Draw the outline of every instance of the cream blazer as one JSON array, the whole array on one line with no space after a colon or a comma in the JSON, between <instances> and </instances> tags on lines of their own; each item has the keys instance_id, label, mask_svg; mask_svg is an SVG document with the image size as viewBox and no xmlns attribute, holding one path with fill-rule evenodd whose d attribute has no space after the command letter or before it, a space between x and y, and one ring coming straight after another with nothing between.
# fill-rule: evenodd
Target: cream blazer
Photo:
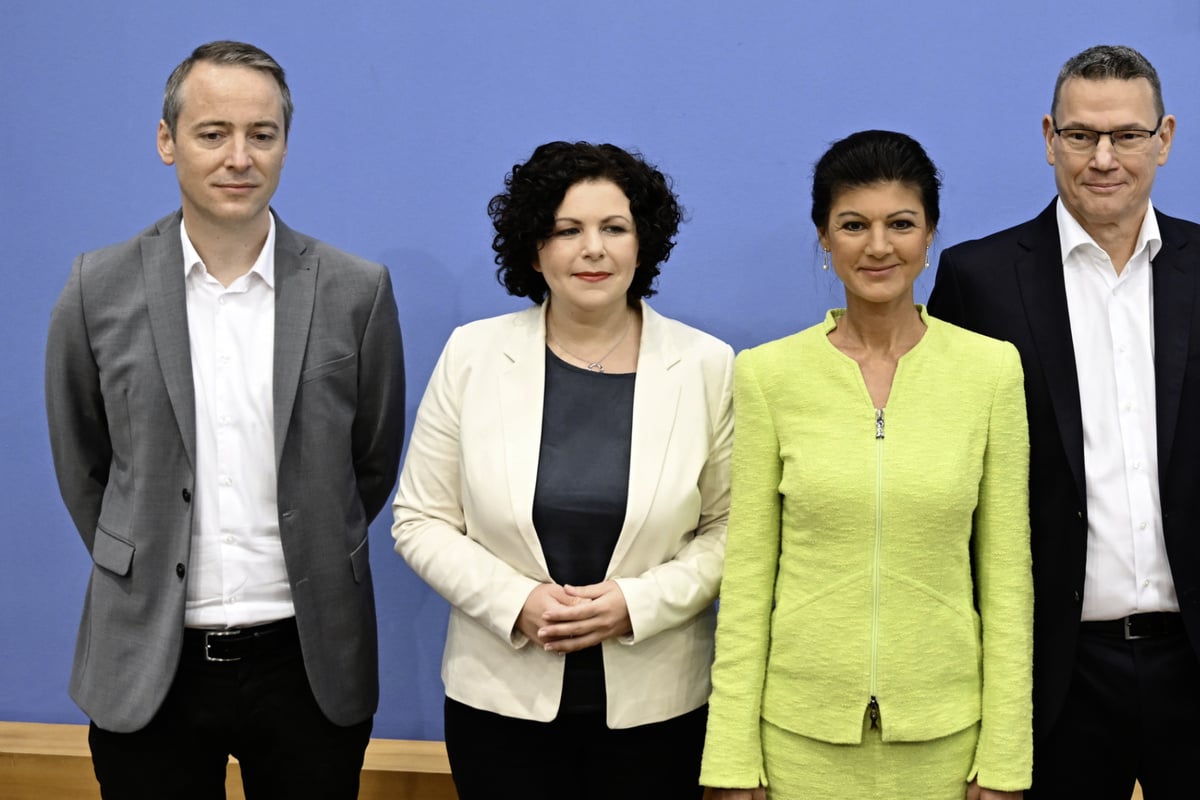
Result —
<instances>
[{"instance_id":1,"label":"cream blazer","mask_svg":"<svg viewBox=\"0 0 1200 800\"><path fill-rule=\"evenodd\" d=\"M396 549L414 570L452 605L441 674L449 697L470 706L516 718L549 721L557 715L564 671L564 656L544 650L513 629L520 612L534 586L552 580L531 518L540 449L546 358L544 305L526 310L465 325L453 332L436 366L420 406L394 504ZM624 728L665 720L702 706L709 696L717 592L722 572L729 499L729 466L732 438L732 349L712 336L661 316L642 303L643 326L634 396L630 477L626 517L606 573L623 591L632 623L632 635L603 642L609 728Z\"/></svg>"}]
</instances>

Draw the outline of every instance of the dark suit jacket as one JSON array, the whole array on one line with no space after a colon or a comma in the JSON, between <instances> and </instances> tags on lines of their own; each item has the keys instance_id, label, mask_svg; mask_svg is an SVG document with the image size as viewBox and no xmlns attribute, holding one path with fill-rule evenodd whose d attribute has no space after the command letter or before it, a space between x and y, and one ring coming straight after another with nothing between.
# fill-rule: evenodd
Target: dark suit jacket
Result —
<instances>
[{"instance_id":1,"label":"dark suit jacket","mask_svg":"<svg viewBox=\"0 0 1200 800\"><path fill-rule=\"evenodd\" d=\"M1087 535L1083 439L1078 383L1067 304L1055 203L1051 203L1036 219L987 237L948 248L942 255L928 308L936 317L1016 344L1023 362L1031 448L1030 503L1035 599L1034 675L1034 736L1042 738L1057 719L1069 686L1083 599ZM1158 464L1165 543L1183 617L1192 645L1200 652L1200 463L1200 269L1200 226L1156 212L1163 246L1152 262Z\"/></svg>"},{"instance_id":2,"label":"dark suit jacket","mask_svg":"<svg viewBox=\"0 0 1200 800\"><path fill-rule=\"evenodd\" d=\"M52 315L47 348L46 401L53 456L62 497L94 562L84 606L71 681L71 696L100 727L121 733L140 729L153 717L169 689L180 657L195 487L195 414L179 212L174 213L127 242L78 257ZM366 527L391 496L404 432L403 364L397 311L387 270L292 231L277 219L275 256L274 423L279 526L306 669L316 700L330 721L347 726L373 715L378 697L376 623Z\"/></svg>"}]
</instances>

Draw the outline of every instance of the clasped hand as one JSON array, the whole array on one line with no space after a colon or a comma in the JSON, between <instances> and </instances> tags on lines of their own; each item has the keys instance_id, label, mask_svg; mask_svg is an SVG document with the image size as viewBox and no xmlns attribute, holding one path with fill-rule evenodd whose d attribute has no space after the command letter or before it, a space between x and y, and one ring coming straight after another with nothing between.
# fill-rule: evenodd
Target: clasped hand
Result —
<instances>
[{"instance_id":1,"label":"clasped hand","mask_svg":"<svg viewBox=\"0 0 1200 800\"><path fill-rule=\"evenodd\" d=\"M540 584L530 593L517 620L516 627L519 632L549 651L568 653L591 647L607 639L622 636L632 632L632 625L623 593L615 581L609 581L580 587L550 583Z\"/></svg>"}]
</instances>

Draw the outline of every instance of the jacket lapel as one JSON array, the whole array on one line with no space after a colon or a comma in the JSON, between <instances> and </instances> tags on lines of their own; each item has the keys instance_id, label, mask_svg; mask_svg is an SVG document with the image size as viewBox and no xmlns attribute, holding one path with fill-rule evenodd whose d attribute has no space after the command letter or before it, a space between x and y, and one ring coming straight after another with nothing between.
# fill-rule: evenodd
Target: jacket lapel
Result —
<instances>
[{"instance_id":1,"label":"jacket lapel","mask_svg":"<svg viewBox=\"0 0 1200 800\"><path fill-rule=\"evenodd\" d=\"M607 575L620 563L642 529L661 481L675 422L681 389L675 368L679 365L681 359L665 320L642 302L642 332L634 394L629 485L625 520L609 564Z\"/></svg>"},{"instance_id":2,"label":"jacket lapel","mask_svg":"<svg viewBox=\"0 0 1200 800\"><path fill-rule=\"evenodd\" d=\"M1025 251L1015 265L1018 275L1018 284L1032 336L1051 400L1058 428L1081 502L1085 497L1082 419L1080 409L1080 394L1066 294L1055 201L1031 223L1019 242Z\"/></svg>"},{"instance_id":3,"label":"jacket lapel","mask_svg":"<svg viewBox=\"0 0 1200 800\"><path fill-rule=\"evenodd\" d=\"M503 345L501 357L508 361L499 378L500 436L513 518L524 541L548 577L548 568L532 518L532 512L539 460L545 387L545 304L526 311L515 318L511 335Z\"/></svg>"},{"instance_id":4,"label":"jacket lapel","mask_svg":"<svg viewBox=\"0 0 1200 800\"><path fill-rule=\"evenodd\" d=\"M275 275L275 307L273 385L274 441L277 468L280 463L300 378L312 320L319 260L316 255L307 252L307 248L297 235L276 216Z\"/></svg>"},{"instance_id":5,"label":"jacket lapel","mask_svg":"<svg viewBox=\"0 0 1200 800\"><path fill-rule=\"evenodd\" d=\"M188 330L184 263L180 233L181 211L158 221L156 233L142 238L141 245L147 307L159 365L189 462L195 467L195 399Z\"/></svg>"},{"instance_id":6,"label":"jacket lapel","mask_svg":"<svg viewBox=\"0 0 1200 800\"><path fill-rule=\"evenodd\" d=\"M1185 249L1189 241L1172 219L1159 213L1157 217L1163 245L1152 263L1153 284L1155 385L1156 403L1158 459L1161 480L1166 478L1166 469L1169 464L1187 359L1196 290L1194 273L1186 268Z\"/></svg>"}]
</instances>

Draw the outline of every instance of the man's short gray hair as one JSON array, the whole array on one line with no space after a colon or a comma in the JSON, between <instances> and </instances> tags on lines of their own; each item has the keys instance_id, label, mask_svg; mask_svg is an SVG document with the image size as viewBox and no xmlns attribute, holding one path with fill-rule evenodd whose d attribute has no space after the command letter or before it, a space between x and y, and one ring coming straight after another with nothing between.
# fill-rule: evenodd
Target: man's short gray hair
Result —
<instances>
[{"instance_id":1,"label":"man's short gray hair","mask_svg":"<svg viewBox=\"0 0 1200 800\"><path fill-rule=\"evenodd\" d=\"M162 118L166 123L174 140L176 133L176 127L183 103L182 86L189 73L197 63L206 62L220 65L241 66L264 71L274 78L280 90L283 106L285 139L290 128L294 107L283 69L268 53L253 45L237 41L221 40L201 45L194 50L192 54L174 69L167 81L164 93Z\"/></svg>"},{"instance_id":2,"label":"man's short gray hair","mask_svg":"<svg viewBox=\"0 0 1200 800\"><path fill-rule=\"evenodd\" d=\"M1087 49L1068 60L1060 71L1055 85L1051 109L1052 118L1056 113L1062 86L1069 78L1079 78L1089 80L1132 80L1142 78L1148 80L1153 90L1156 114L1161 118L1165 114L1160 80L1157 71L1142 54L1133 48L1117 45L1097 45Z\"/></svg>"}]
</instances>

